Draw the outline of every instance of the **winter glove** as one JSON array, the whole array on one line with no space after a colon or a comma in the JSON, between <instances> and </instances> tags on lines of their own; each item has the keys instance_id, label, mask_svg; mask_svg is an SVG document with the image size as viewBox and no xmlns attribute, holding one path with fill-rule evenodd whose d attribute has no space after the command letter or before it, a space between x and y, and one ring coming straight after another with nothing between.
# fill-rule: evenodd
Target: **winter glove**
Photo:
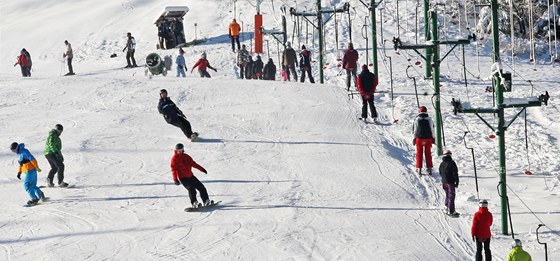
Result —
<instances>
[{"instance_id":1,"label":"winter glove","mask_svg":"<svg viewBox=\"0 0 560 261\"><path fill-rule=\"evenodd\" d=\"M39 172L43 171L38 167L37 166L37 171Z\"/></svg>"},{"instance_id":2,"label":"winter glove","mask_svg":"<svg viewBox=\"0 0 560 261\"><path fill-rule=\"evenodd\" d=\"M17 177L20 181L21 179L21 172L18 172L17 175Z\"/></svg>"},{"instance_id":3,"label":"winter glove","mask_svg":"<svg viewBox=\"0 0 560 261\"><path fill-rule=\"evenodd\" d=\"M124 52L125 52L126 48L126 47L121 51Z\"/></svg>"},{"instance_id":4,"label":"winter glove","mask_svg":"<svg viewBox=\"0 0 560 261\"><path fill-rule=\"evenodd\" d=\"M412 141L413 145L416 145L416 138L413 138L413 143Z\"/></svg>"},{"instance_id":5,"label":"winter glove","mask_svg":"<svg viewBox=\"0 0 560 261\"><path fill-rule=\"evenodd\" d=\"M17 63L13 65L15 66L14 67L18 64Z\"/></svg>"},{"instance_id":6,"label":"winter glove","mask_svg":"<svg viewBox=\"0 0 560 261\"><path fill-rule=\"evenodd\" d=\"M217 72L217 69L214 68L213 70L216 72Z\"/></svg>"},{"instance_id":7,"label":"winter glove","mask_svg":"<svg viewBox=\"0 0 560 261\"><path fill-rule=\"evenodd\" d=\"M180 181L178 180L174 180L174 184L176 185L180 185Z\"/></svg>"},{"instance_id":8,"label":"winter glove","mask_svg":"<svg viewBox=\"0 0 560 261\"><path fill-rule=\"evenodd\" d=\"M454 185L455 188L457 188L459 184L457 181Z\"/></svg>"},{"instance_id":9,"label":"winter glove","mask_svg":"<svg viewBox=\"0 0 560 261\"><path fill-rule=\"evenodd\" d=\"M203 168L202 171L203 173L207 174L207 170Z\"/></svg>"}]
</instances>

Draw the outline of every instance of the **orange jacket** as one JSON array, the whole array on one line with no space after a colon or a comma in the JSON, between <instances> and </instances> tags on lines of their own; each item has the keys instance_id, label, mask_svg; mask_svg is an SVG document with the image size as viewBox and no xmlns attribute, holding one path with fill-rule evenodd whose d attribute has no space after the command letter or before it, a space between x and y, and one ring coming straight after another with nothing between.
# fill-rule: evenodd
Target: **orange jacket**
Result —
<instances>
[{"instance_id":1,"label":"orange jacket","mask_svg":"<svg viewBox=\"0 0 560 261\"><path fill-rule=\"evenodd\" d=\"M236 22L234 21L229 25L229 29L228 34L231 36L239 36L240 30L241 30L240 25Z\"/></svg>"}]
</instances>

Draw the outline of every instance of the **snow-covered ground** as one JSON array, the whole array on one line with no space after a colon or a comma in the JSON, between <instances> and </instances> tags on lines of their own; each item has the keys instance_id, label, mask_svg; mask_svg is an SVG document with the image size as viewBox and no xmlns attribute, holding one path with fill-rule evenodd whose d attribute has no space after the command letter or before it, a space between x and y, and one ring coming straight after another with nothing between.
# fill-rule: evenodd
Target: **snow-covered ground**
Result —
<instances>
[{"instance_id":1,"label":"snow-covered ground","mask_svg":"<svg viewBox=\"0 0 560 261\"><path fill-rule=\"evenodd\" d=\"M136 58L142 66L146 55L153 52L176 55L177 50L155 50L158 35L152 22L165 5L186 4L178 1L113 1L25 0L0 3L0 142L5 149L0 151L0 209L0 260L345 260L472 260L475 248L470 236L470 226L479 198L488 199L494 216L492 248L494 260L504 260L511 247L512 235L502 235L498 175L497 139L490 139L491 130L472 114L453 116L450 100L455 97L475 107L492 107L492 93L484 91L490 84L490 52L488 38L478 41L479 57L475 43L466 47L468 88L464 86L459 47L442 62L442 109L445 131L445 149L451 149L461 172L456 205L461 217L453 220L443 213L444 194L439 176L418 178L414 173L411 127L418 108L412 80L406 78L406 67L418 83L419 102L433 112L430 82L421 79L424 64L414 64L420 58L412 52L394 52L390 40L396 33L395 1L386 1L382 14L384 38L380 38L380 83L376 100L381 124L365 124L357 119L362 104L348 96L337 66L335 37L327 37L325 85L234 79L227 27L233 16L233 1L189 1L185 25L187 41L194 39L194 23L198 24L196 37L210 39L205 44L185 49L189 68L204 50L217 70L212 79L201 79L192 74L185 78L155 76L151 80L144 76L143 68L122 69L126 64L122 50L129 30L138 42ZM560 128L556 120L560 115L554 96L558 79L558 67L540 62L535 70L526 55L518 55L513 92L507 94L507 99L531 97L549 91L552 96L548 106L527 109L528 146L526 150L524 113L514 121L506 133L508 194L515 237L521 239L534 260L544 260L544 247L537 242L535 230L542 223L538 239L548 244L548 260L560 260L559 144ZM20 207L28 200L21 181L16 179L17 157L7 148L12 141L24 142L38 160L42 170L38 182L41 186L50 167L42 154L47 133L57 122L65 126L62 136L67 182L77 185L72 189L44 188L51 201L32 208ZM169 165L175 143L184 142L187 151L209 174L194 172L208 189L211 199L223 201L217 207L194 214L182 211L190 204L184 187L173 185ZM156 108L161 88L165 88L201 136L200 142L189 143L178 128L166 124ZM365 64L365 41L359 33L367 10L355 0L352 39L361 55L360 62ZM13 64L21 47L29 50L33 58L33 78L22 78ZM265 1L262 6L266 28L279 27L281 1ZM411 31L414 5L401 9L401 39L413 43ZM67 70L61 59L65 39L73 44L75 77L60 77ZM254 12L253 1L236 1L237 18L249 29ZM471 152L462 141L467 130L466 143L475 150L479 190L476 190ZM312 10L315 0L288 2L289 7ZM339 48L349 41L349 30L340 26ZM317 45L296 39L294 45L306 44L313 52ZM394 100L390 93L390 67L393 71ZM268 38L277 65L276 44ZM497 119L487 114L484 119L495 126ZM506 110L508 120L516 115L517 109ZM326 30L334 35L334 23L330 21ZM323 1L326 7L342 1ZM435 166L442 161L434 152ZM534 176L523 174L530 168ZM250 46L247 33L244 43Z\"/></svg>"}]
</instances>

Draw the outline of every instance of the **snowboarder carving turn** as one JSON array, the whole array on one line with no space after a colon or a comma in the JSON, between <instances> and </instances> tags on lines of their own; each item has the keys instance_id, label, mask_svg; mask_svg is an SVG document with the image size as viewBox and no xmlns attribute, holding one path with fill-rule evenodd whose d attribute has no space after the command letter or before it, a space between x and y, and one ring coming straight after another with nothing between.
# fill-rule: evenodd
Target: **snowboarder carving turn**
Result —
<instances>
[{"instance_id":1,"label":"snowboarder carving turn","mask_svg":"<svg viewBox=\"0 0 560 261\"><path fill-rule=\"evenodd\" d=\"M40 199L44 202L47 200L44 194L37 186L37 172L42 172L38 165L37 161L31 153L25 147L23 143L18 144L17 142L13 142L10 147L10 150L15 153L19 156L18 163L19 163L19 167L17 175L17 178L21 180L21 174L24 173L25 174L24 187L31 199L24 205L28 207L32 206L37 205Z\"/></svg>"},{"instance_id":2,"label":"snowboarder carving turn","mask_svg":"<svg viewBox=\"0 0 560 261\"><path fill-rule=\"evenodd\" d=\"M421 175L422 161L425 155L427 170L428 174L431 175L432 173L433 165L431 151L432 144L436 143L434 135L435 134L433 121L427 113L427 108L424 106L420 106L418 111L418 115L414 121L413 128L412 130L414 135L413 143L416 147L416 170L417 174Z\"/></svg>"},{"instance_id":3,"label":"snowboarder carving turn","mask_svg":"<svg viewBox=\"0 0 560 261\"><path fill-rule=\"evenodd\" d=\"M192 141L198 137L198 133L192 131L190 122L186 118L186 117L183 113L168 96L167 90L163 89L160 92L160 98L158 108L159 113L163 115L167 123L175 126L180 128L187 137Z\"/></svg>"},{"instance_id":4,"label":"snowboarder carving turn","mask_svg":"<svg viewBox=\"0 0 560 261\"><path fill-rule=\"evenodd\" d=\"M175 185L183 185L188 191L189 197L193 208L199 208L199 207L212 205L214 203L209 198L207 191L205 187L192 172L193 167L206 174L208 173L204 168L195 162L189 155L185 153L183 144L180 143L176 144L174 154L171 160L171 165L172 175ZM199 203L197 200L197 191L199 191L203 204Z\"/></svg>"}]
</instances>

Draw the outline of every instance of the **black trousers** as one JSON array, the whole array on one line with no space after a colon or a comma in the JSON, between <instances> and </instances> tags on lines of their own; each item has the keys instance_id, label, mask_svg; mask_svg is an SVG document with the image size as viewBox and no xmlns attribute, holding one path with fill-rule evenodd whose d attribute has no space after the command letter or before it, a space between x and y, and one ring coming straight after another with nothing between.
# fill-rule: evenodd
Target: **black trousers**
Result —
<instances>
[{"instance_id":1,"label":"black trousers","mask_svg":"<svg viewBox=\"0 0 560 261\"><path fill-rule=\"evenodd\" d=\"M372 94L370 98L369 96L369 99L365 99L368 97L362 96L363 105L362 103L362 118L367 118L368 114L367 115L368 107L368 103L370 109L372 118L377 118L378 115L377 114L376 108L374 104L374 97Z\"/></svg>"},{"instance_id":2,"label":"black trousers","mask_svg":"<svg viewBox=\"0 0 560 261\"><path fill-rule=\"evenodd\" d=\"M71 74L75 73L73 72L72 61L73 57L68 57L67 60L68 69L70 74Z\"/></svg>"},{"instance_id":3,"label":"black trousers","mask_svg":"<svg viewBox=\"0 0 560 261\"><path fill-rule=\"evenodd\" d=\"M54 182L54 176L57 172L58 173L57 178L58 176L58 184L62 183L64 179L64 172L65 166L63 162L64 160L61 153L60 155L59 155L55 153L52 153L45 156L48 161L51 168L51 169L48 174L47 178L48 178L50 182Z\"/></svg>"},{"instance_id":4,"label":"black trousers","mask_svg":"<svg viewBox=\"0 0 560 261\"><path fill-rule=\"evenodd\" d=\"M180 128L187 137L188 138L190 138L193 132L192 131L191 125L189 121L185 118L181 117L178 120L171 122L168 123L170 124Z\"/></svg>"},{"instance_id":5,"label":"black trousers","mask_svg":"<svg viewBox=\"0 0 560 261\"><path fill-rule=\"evenodd\" d=\"M197 201L197 190L199 191L201 196L202 202L205 202L209 197L206 189L204 185L194 176L190 177L192 178L181 178L179 179L181 183L188 191L191 204Z\"/></svg>"},{"instance_id":6,"label":"black trousers","mask_svg":"<svg viewBox=\"0 0 560 261\"><path fill-rule=\"evenodd\" d=\"M295 70L295 65L287 65L285 69L287 80L288 81L290 81L290 72L292 73L295 81L297 81L298 76L297 75L296 68Z\"/></svg>"},{"instance_id":7,"label":"black trousers","mask_svg":"<svg viewBox=\"0 0 560 261\"><path fill-rule=\"evenodd\" d=\"M301 75L300 82L304 82L305 81L305 77L306 71L310 82L310 83L314 83L314 79L311 73L311 69L306 67L307 68L302 68L301 71Z\"/></svg>"},{"instance_id":8,"label":"black trousers","mask_svg":"<svg viewBox=\"0 0 560 261\"><path fill-rule=\"evenodd\" d=\"M136 67L137 66L134 56L135 50L133 49L129 49L127 52L127 53L126 57L128 66L132 66ZM132 65L131 63L132 60Z\"/></svg>"},{"instance_id":9,"label":"black trousers","mask_svg":"<svg viewBox=\"0 0 560 261\"><path fill-rule=\"evenodd\" d=\"M231 40L232 51L235 51L235 42L237 45L237 49L240 50L240 47L239 36L233 36L232 35Z\"/></svg>"},{"instance_id":10,"label":"black trousers","mask_svg":"<svg viewBox=\"0 0 560 261\"><path fill-rule=\"evenodd\" d=\"M482 261L482 250L484 247L485 259L483 260L487 261L491 261L492 259L492 257L490 247L490 239L484 239L476 238L476 251L475 260L478 261ZM481 242L481 240L484 240L484 242Z\"/></svg>"}]
</instances>

